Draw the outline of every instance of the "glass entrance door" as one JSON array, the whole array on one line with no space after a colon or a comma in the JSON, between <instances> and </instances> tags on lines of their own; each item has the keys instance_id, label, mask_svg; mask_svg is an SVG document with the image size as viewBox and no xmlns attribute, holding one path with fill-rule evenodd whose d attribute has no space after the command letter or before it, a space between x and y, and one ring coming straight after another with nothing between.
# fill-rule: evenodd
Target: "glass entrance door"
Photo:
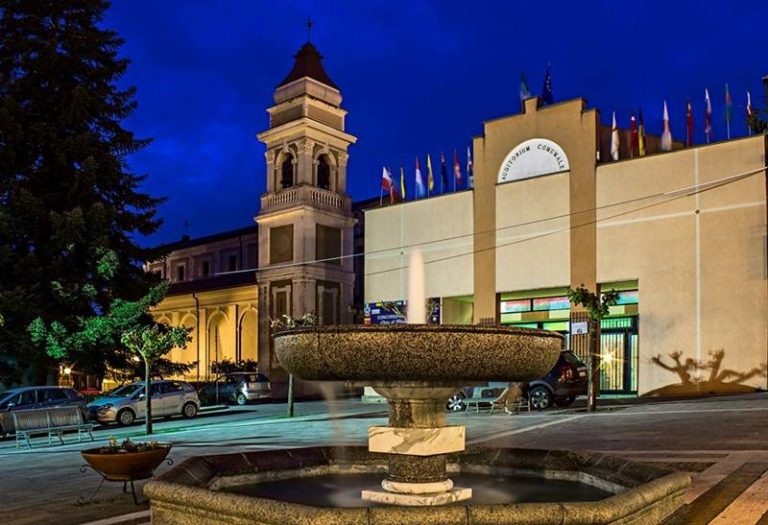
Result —
<instances>
[{"instance_id":1,"label":"glass entrance door","mask_svg":"<svg viewBox=\"0 0 768 525\"><path fill-rule=\"evenodd\" d=\"M638 317L626 317L603 319L601 329L601 358L600 389L601 393L612 394L637 395L638 343Z\"/></svg>"}]
</instances>

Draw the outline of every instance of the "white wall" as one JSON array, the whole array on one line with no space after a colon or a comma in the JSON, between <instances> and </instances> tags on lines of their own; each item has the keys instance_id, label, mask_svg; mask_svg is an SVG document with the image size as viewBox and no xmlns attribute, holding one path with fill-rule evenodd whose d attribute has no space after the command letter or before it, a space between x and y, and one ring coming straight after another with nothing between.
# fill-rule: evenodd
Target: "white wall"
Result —
<instances>
[{"instance_id":1,"label":"white wall","mask_svg":"<svg viewBox=\"0 0 768 525\"><path fill-rule=\"evenodd\" d=\"M425 263L426 291L428 297L438 297L468 295L473 294L473 192L466 191L366 211L365 222L365 301L399 300L407 298L407 266L412 247L417 246L421 249Z\"/></svg>"}]
</instances>

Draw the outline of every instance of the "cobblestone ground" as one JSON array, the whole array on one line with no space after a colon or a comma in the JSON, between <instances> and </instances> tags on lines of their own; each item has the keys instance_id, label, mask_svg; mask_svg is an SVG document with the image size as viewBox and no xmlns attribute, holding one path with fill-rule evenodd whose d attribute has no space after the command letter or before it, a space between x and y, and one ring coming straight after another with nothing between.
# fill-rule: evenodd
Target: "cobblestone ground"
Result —
<instances>
[{"instance_id":1,"label":"cobblestone ground","mask_svg":"<svg viewBox=\"0 0 768 525\"><path fill-rule=\"evenodd\" d=\"M674 402L633 402L625 407L615 402L595 414L587 414L579 408L517 415L461 413L448 415L450 424L466 424L469 444L504 447L549 448L602 451L640 461L663 464L691 474L694 480L688 494L689 508L686 516L675 523L708 524L768 524L768 394L755 395ZM311 402L297 404L297 418L285 418L285 404L264 405L206 415L191 421L174 420L157 422L155 439L174 443L171 457L177 462L189 456L247 450L334 444L365 445L368 425L386 423L386 405L347 400L329 403ZM118 484L104 484L93 503L77 506L77 497L86 496L98 485L99 477L91 471L80 473L80 450L94 446L92 442L77 443L76 437L68 436L67 444L48 447L41 438L32 450L16 449L13 439L0 441L0 493L4 494L3 525L45 524L71 525L138 512L136 523L147 522L146 506L136 507ZM125 429L112 428L95 431L96 445L105 443L109 435L145 440L141 425Z\"/></svg>"}]
</instances>

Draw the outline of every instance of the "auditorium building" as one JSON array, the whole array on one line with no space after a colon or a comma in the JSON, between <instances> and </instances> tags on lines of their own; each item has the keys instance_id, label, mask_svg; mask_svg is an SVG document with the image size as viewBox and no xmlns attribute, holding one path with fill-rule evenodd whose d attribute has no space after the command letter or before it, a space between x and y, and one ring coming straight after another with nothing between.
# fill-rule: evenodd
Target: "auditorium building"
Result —
<instances>
[{"instance_id":1,"label":"auditorium building","mask_svg":"<svg viewBox=\"0 0 768 525\"><path fill-rule=\"evenodd\" d=\"M522 113L486 121L482 135L473 139L474 189L379 207L378 199L354 205L346 190L348 149L357 139L346 130L341 93L324 69L318 51L308 42L298 52L293 69L276 89L267 129L257 136L266 146L267 186L253 227L173 244L167 257L146 266L172 281L170 294L154 312L157 319L191 328L193 343L171 355L174 360L199 363L188 379L208 379L211 363L222 359L259 361L259 369L279 384L286 376L271 348L270 319L316 312L320 324L375 322L380 303L405 301L409 253L417 247L423 254L433 322L462 324L491 323L555 330L569 335L567 345L577 348L583 335L570 335L573 322L580 314L570 308L566 294L568 286L620 291L619 302L601 324L601 389L606 395L688 394L766 389L768 354L768 275L765 165L768 139L763 135L686 148L679 144L662 153L658 139L648 136L646 156L630 159L628 131L623 131L621 161L610 161L610 129L600 125L600 113L580 98L542 107L536 97L525 100Z\"/></svg>"},{"instance_id":2,"label":"auditorium building","mask_svg":"<svg viewBox=\"0 0 768 525\"><path fill-rule=\"evenodd\" d=\"M600 126L599 112L581 98L541 107L536 97L525 100L522 113L485 121L483 134L473 139L474 189L367 211L365 219L365 300L369 303L404 300L409 252L418 246L426 263L426 295L441 304L441 323L489 323L549 329L569 334L574 316L567 297L568 286L622 292L601 327L601 392L619 395L673 395L765 389L768 352L768 287L766 255L766 136L760 135L689 148L676 143L671 151L661 152L659 140L649 137L647 156L630 159L625 147L620 161L610 161L610 129ZM584 334L567 338L570 347L584 349ZM626 131L622 143L630 144Z\"/></svg>"}]
</instances>

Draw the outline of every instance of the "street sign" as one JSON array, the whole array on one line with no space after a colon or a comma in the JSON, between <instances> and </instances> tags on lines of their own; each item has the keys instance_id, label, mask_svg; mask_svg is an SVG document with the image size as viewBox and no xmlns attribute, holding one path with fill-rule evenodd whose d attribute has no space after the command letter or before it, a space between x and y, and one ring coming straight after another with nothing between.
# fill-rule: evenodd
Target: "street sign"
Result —
<instances>
[{"instance_id":1,"label":"street sign","mask_svg":"<svg viewBox=\"0 0 768 525\"><path fill-rule=\"evenodd\" d=\"M588 329L588 322L585 321L581 322L571 322L571 335L580 335L587 334L589 330Z\"/></svg>"}]
</instances>

